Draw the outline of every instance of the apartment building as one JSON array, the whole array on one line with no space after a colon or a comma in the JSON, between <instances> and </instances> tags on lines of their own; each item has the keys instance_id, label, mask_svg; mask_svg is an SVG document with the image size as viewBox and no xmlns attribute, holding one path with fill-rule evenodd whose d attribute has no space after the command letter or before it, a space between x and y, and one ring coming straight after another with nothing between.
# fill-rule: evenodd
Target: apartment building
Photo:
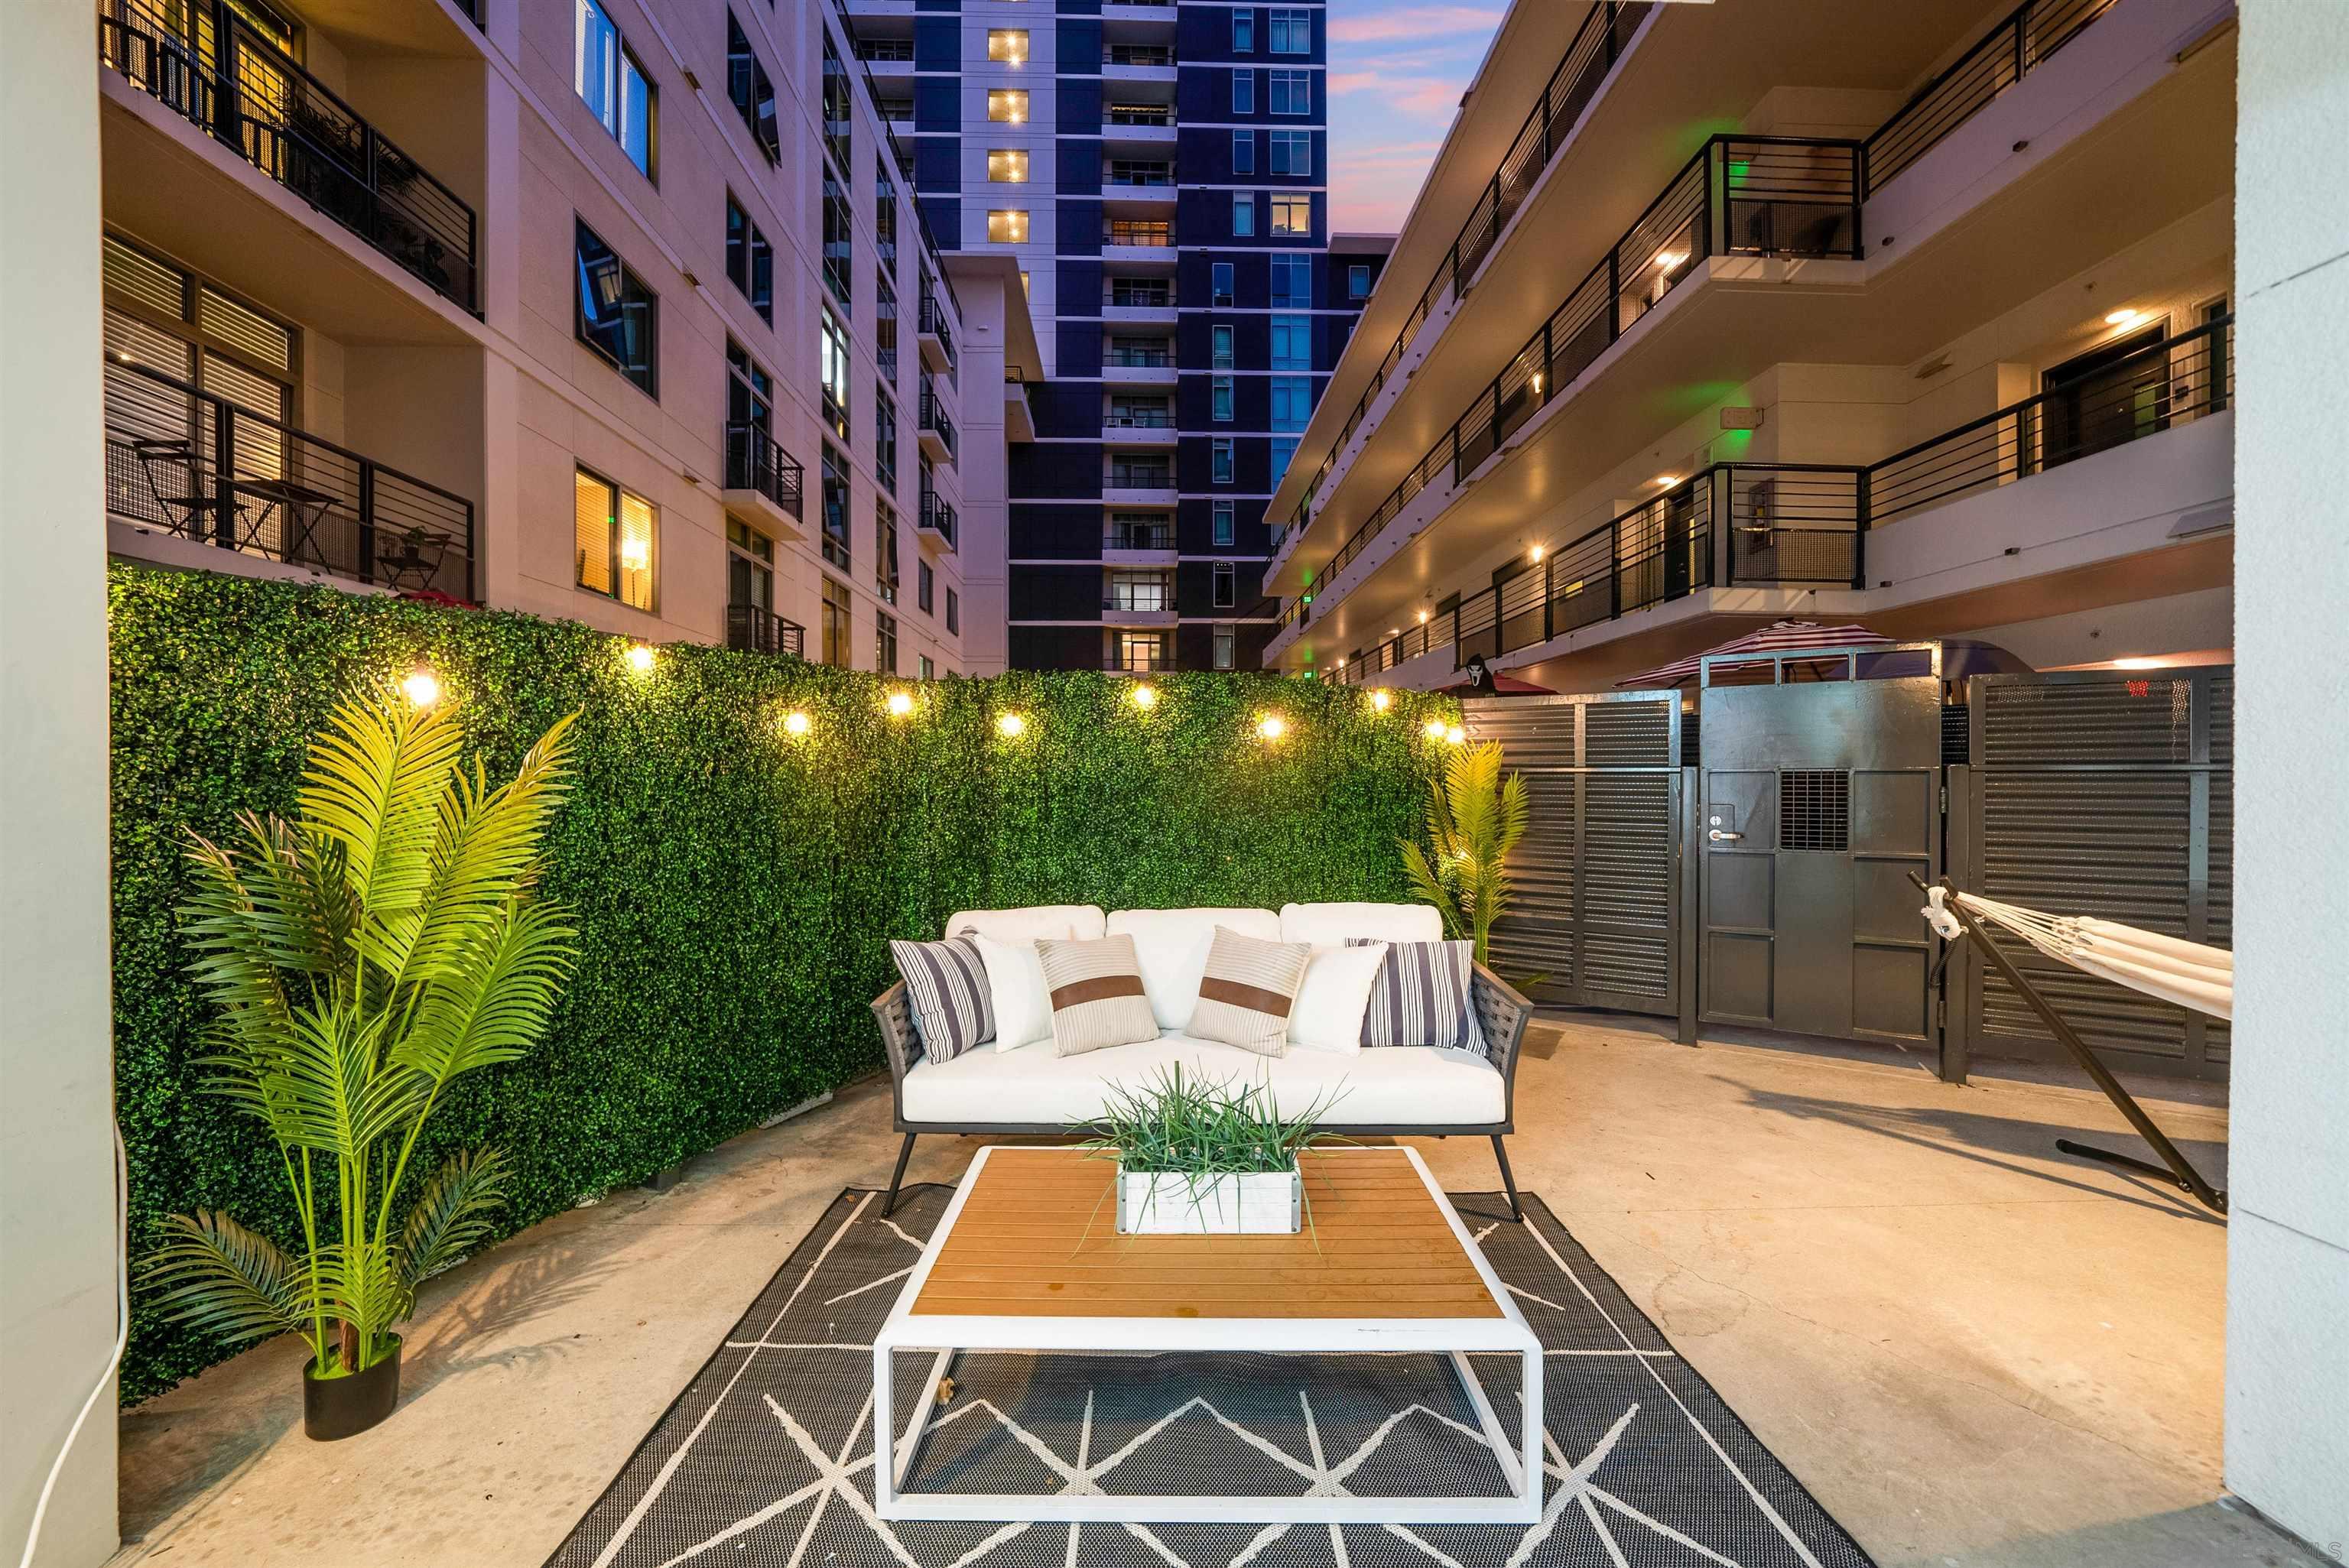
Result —
<instances>
[{"instance_id":1,"label":"apartment building","mask_svg":"<svg viewBox=\"0 0 2349 1568\"><path fill-rule=\"evenodd\" d=\"M1559 691L1596 691L1781 617L1864 624L1894 638L1978 637L2041 669L2137 659L2222 663L2231 644L2234 8L2200 0L1738 0L1713 5L1526 3L1515 5L1271 507L1284 523L1268 583L1285 603L1268 666L1359 683L1445 685L1474 658Z\"/></svg>"},{"instance_id":2,"label":"apartment building","mask_svg":"<svg viewBox=\"0 0 2349 1568\"><path fill-rule=\"evenodd\" d=\"M94 42L102 88L108 531L114 553L181 567L329 581L357 592L413 593L575 620L648 642L708 641L922 677L971 670L964 610L972 555L1001 557L1001 509L999 449L1036 361L1032 329L1009 272L952 268L925 233L903 165L836 10L743 0L572 0L543 5L412 0L361 7L305 0L99 0Z\"/></svg>"},{"instance_id":3,"label":"apartment building","mask_svg":"<svg viewBox=\"0 0 2349 1568\"><path fill-rule=\"evenodd\" d=\"M1129 0L1054 7L1017 0L847 0L861 53L893 123L912 147L917 198L943 247L1014 259L1042 338L1043 383L1030 390L1036 439L1011 451L1007 656L1015 666L1137 670L1255 666L1274 624L1261 584L1269 546L1264 510L1383 263L1382 241L1332 242L1327 214L1326 5L1320 0L1265 6Z\"/></svg>"}]
</instances>

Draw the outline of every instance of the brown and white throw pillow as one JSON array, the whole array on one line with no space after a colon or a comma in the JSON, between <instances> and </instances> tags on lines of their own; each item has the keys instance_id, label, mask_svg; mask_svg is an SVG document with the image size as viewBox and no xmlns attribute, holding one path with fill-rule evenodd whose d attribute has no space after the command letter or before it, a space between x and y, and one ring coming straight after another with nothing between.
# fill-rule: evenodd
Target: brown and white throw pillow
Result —
<instances>
[{"instance_id":1,"label":"brown and white throw pillow","mask_svg":"<svg viewBox=\"0 0 2349 1568\"><path fill-rule=\"evenodd\" d=\"M1159 1037L1159 1027L1146 995L1132 937L1120 935L1090 941L1040 941L1035 944L1051 1001L1053 1038L1059 1055L1069 1056Z\"/></svg>"},{"instance_id":2,"label":"brown and white throw pillow","mask_svg":"<svg viewBox=\"0 0 2349 1568\"><path fill-rule=\"evenodd\" d=\"M1217 924L1214 932L1198 992L1198 1001L1185 1031L1195 1038L1230 1044L1257 1055L1282 1056L1288 1042L1289 1016L1310 957L1309 944L1263 941Z\"/></svg>"},{"instance_id":3,"label":"brown and white throw pillow","mask_svg":"<svg viewBox=\"0 0 2349 1568\"><path fill-rule=\"evenodd\" d=\"M976 944L968 937L937 942L891 941L890 947L906 987L909 1008L925 1057L933 1063L947 1061L996 1036L987 972Z\"/></svg>"},{"instance_id":4,"label":"brown and white throw pillow","mask_svg":"<svg viewBox=\"0 0 2349 1568\"><path fill-rule=\"evenodd\" d=\"M1390 943L1385 962L1372 987L1362 1027L1361 1045L1366 1048L1387 1047L1439 1047L1489 1054L1489 1047L1476 1018L1471 995L1474 944L1457 940L1423 943ZM1367 945L1368 939L1351 938L1348 946Z\"/></svg>"}]
</instances>

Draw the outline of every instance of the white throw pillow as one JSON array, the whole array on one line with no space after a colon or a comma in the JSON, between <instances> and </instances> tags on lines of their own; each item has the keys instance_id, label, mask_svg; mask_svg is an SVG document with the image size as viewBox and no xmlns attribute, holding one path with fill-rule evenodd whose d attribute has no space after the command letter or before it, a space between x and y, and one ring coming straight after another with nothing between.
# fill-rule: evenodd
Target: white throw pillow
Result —
<instances>
[{"instance_id":1,"label":"white throw pillow","mask_svg":"<svg viewBox=\"0 0 2349 1568\"><path fill-rule=\"evenodd\" d=\"M1360 1052L1363 1024L1371 996L1389 949L1386 943L1373 943L1369 945L1320 950L1311 958L1292 1007L1288 1038L1296 1047L1350 1055Z\"/></svg>"},{"instance_id":2,"label":"white throw pillow","mask_svg":"<svg viewBox=\"0 0 2349 1568\"><path fill-rule=\"evenodd\" d=\"M1433 942L1444 938L1441 913L1432 905L1371 903L1287 903L1279 913L1280 940L1292 943L1302 942L1312 947L1316 955L1355 938L1390 942Z\"/></svg>"},{"instance_id":3,"label":"white throw pillow","mask_svg":"<svg viewBox=\"0 0 2349 1568\"><path fill-rule=\"evenodd\" d=\"M1060 905L991 911L968 911L956 913L947 923L944 935L948 938L968 934L981 935L1009 944L1041 940L1097 940L1104 935L1105 913L1098 906Z\"/></svg>"},{"instance_id":4,"label":"white throw pillow","mask_svg":"<svg viewBox=\"0 0 2349 1568\"><path fill-rule=\"evenodd\" d=\"M1036 942L1003 942L983 934L973 934L987 974L990 1006L997 1025L994 1050L1005 1052L1052 1037L1052 1013L1050 1000Z\"/></svg>"},{"instance_id":5,"label":"white throw pillow","mask_svg":"<svg viewBox=\"0 0 2349 1568\"><path fill-rule=\"evenodd\" d=\"M1220 924L1241 935L1266 941L1280 941L1279 918L1268 909L1196 909L1118 911L1107 916L1107 935L1131 935L1153 1013L1163 1028L1180 1030L1187 1024L1197 1003L1200 984L1216 927Z\"/></svg>"}]
</instances>

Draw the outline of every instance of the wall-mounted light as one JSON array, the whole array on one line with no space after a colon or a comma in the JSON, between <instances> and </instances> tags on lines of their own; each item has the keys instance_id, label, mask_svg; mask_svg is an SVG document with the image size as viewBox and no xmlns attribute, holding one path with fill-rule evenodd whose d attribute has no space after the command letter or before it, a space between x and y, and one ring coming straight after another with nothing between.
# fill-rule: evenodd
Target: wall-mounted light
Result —
<instances>
[{"instance_id":1,"label":"wall-mounted light","mask_svg":"<svg viewBox=\"0 0 2349 1568\"><path fill-rule=\"evenodd\" d=\"M2159 658L2138 656L2117 658L2111 661L2111 667L2121 670L2147 670L2165 667L2165 661Z\"/></svg>"},{"instance_id":2,"label":"wall-mounted light","mask_svg":"<svg viewBox=\"0 0 2349 1568\"><path fill-rule=\"evenodd\" d=\"M401 689L408 701L417 708L429 708L440 702L442 693L440 683L429 669L419 666L401 680Z\"/></svg>"},{"instance_id":3,"label":"wall-mounted light","mask_svg":"<svg viewBox=\"0 0 2349 1568\"><path fill-rule=\"evenodd\" d=\"M1146 710L1154 708L1159 697L1154 686L1147 684L1137 684L1131 688L1130 698L1135 707Z\"/></svg>"},{"instance_id":4,"label":"wall-mounted light","mask_svg":"<svg viewBox=\"0 0 2349 1568\"><path fill-rule=\"evenodd\" d=\"M1539 563L1545 556L1545 547L1537 543L1529 549L1528 555L1529 561L1534 563Z\"/></svg>"},{"instance_id":5,"label":"wall-mounted light","mask_svg":"<svg viewBox=\"0 0 2349 1568\"><path fill-rule=\"evenodd\" d=\"M2108 314L2105 318L2106 325L2117 327L2128 325L2139 318L2144 313L2137 308L2124 308Z\"/></svg>"},{"instance_id":6,"label":"wall-mounted light","mask_svg":"<svg viewBox=\"0 0 2349 1568\"><path fill-rule=\"evenodd\" d=\"M650 645L637 642L627 649L625 657L631 670L638 674L644 674L651 671L656 662L655 651Z\"/></svg>"},{"instance_id":7,"label":"wall-mounted light","mask_svg":"<svg viewBox=\"0 0 2349 1568\"><path fill-rule=\"evenodd\" d=\"M1678 482L1680 477L1675 472L1658 475L1652 482L1659 487L1669 487Z\"/></svg>"},{"instance_id":8,"label":"wall-mounted light","mask_svg":"<svg viewBox=\"0 0 2349 1568\"><path fill-rule=\"evenodd\" d=\"M1662 270L1669 271L1679 266L1688 259L1686 253L1661 251L1654 256L1653 264Z\"/></svg>"},{"instance_id":9,"label":"wall-mounted light","mask_svg":"<svg viewBox=\"0 0 2349 1568\"><path fill-rule=\"evenodd\" d=\"M782 728L787 735L794 738L803 738L810 733L812 727L810 716L803 711L795 710L787 714L782 720Z\"/></svg>"},{"instance_id":10,"label":"wall-mounted light","mask_svg":"<svg viewBox=\"0 0 2349 1568\"><path fill-rule=\"evenodd\" d=\"M1420 624L1425 624L1430 618L1430 613L1427 609L1422 608L1417 613L1417 619Z\"/></svg>"},{"instance_id":11,"label":"wall-mounted light","mask_svg":"<svg viewBox=\"0 0 2349 1568\"><path fill-rule=\"evenodd\" d=\"M1284 737L1287 731L1286 721L1275 714L1268 714L1261 717L1257 723L1256 729L1258 736L1267 742L1277 742Z\"/></svg>"},{"instance_id":12,"label":"wall-mounted light","mask_svg":"<svg viewBox=\"0 0 2349 1568\"><path fill-rule=\"evenodd\" d=\"M902 717L911 714L915 701L909 693L895 690L888 695L885 705L886 710L892 717Z\"/></svg>"},{"instance_id":13,"label":"wall-mounted light","mask_svg":"<svg viewBox=\"0 0 2349 1568\"><path fill-rule=\"evenodd\" d=\"M1015 712L1007 712L998 717L996 727L999 735L1008 739L1016 738L1024 733L1027 725L1023 716Z\"/></svg>"}]
</instances>

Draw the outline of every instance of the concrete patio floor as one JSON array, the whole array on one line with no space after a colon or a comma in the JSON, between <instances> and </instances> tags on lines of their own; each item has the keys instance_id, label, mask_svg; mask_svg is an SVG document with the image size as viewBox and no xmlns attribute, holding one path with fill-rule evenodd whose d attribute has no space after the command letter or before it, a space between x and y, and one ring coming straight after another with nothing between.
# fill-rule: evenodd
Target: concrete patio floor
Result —
<instances>
[{"instance_id":1,"label":"concrete patio floor","mask_svg":"<svg viewBox=\"0 0 2349 1568\"><path fill-rule=\"evenodd\" d=\"M2324 1561L2222 1499L2220 1449L2225 1227L2156 1184L2056 1155L2059 1133L2132 1147L2103 1098L2051 1072L1948 1087L1896 1056L1805 1053L1744 1040L1682 1048L1640 1021L1579 1018L1536 1025L1518 1078L1516 1169L1795 1473L1885 1567L2313 1568ZM299 1433L298 1343L263 1346L123 1417L121 1563L537 1568L841 1186L885 1184L895 1151L885 1078L855 1085L829 1106L703 1156L666 1192L631 1190L543 1223L435 1282L410 1334L404 1406L393 1421L354 1440L313 1445ZM2223 1184L2226 1114L2207 1088L2137 1084L2188 1154ZM1482 1140L1418 1145L1452 1191L1498 1185ZM924 1139L908 1180L954 1181L976 1140Z\"/></svg>"}]
</instances>

